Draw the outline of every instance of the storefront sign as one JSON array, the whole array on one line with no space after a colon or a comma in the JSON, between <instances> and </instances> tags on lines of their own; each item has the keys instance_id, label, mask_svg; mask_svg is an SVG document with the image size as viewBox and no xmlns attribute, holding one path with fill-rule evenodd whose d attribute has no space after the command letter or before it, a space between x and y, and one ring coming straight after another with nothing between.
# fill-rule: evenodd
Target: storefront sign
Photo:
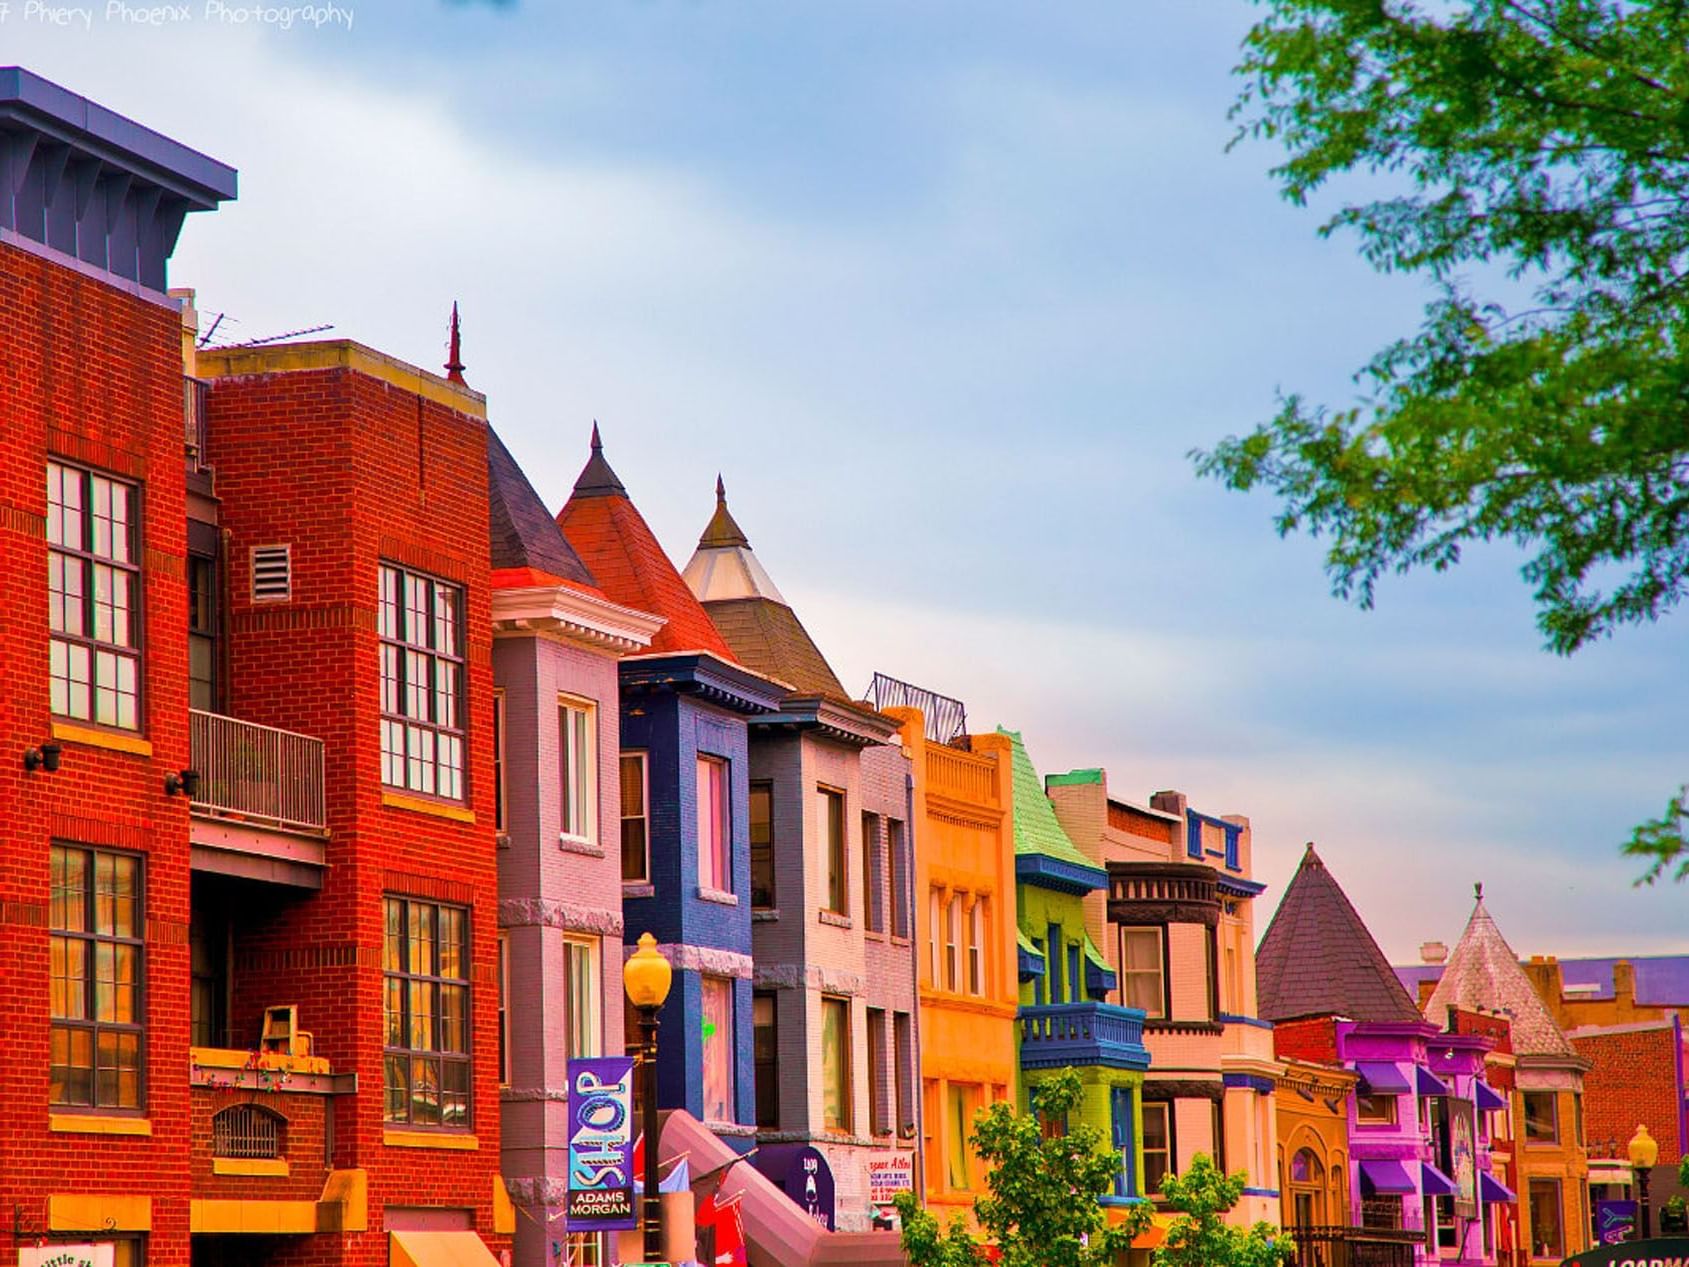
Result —
<instances>
[{"instance_id":1,"label":"storefront sign","mask_svg":"<svg viewBox=\"0 0 1689 1267\"><path fill-rule=\"evenodd\" d=\"M1458 1218L1473 1219L1477 1214L1477 1163L1475 1147L1475 1103L1470 1100L1449 1099L1447 1103L1449 1125L1448 1172L1455 1186L1453 1197L1454 1211Z\"/></svg>"},{"instance_id":2,"label":"storefront sign","mask_svg":"<svg viewBox=\"0 0 1689 1267\"><path fill-rule=\"evenodd\" d=\"M18 1267L114 1267L114 1247L110 1242L82 1244L51 1244L40 1246L18 1248Z\"/></svg>"},{"instance_id":3,"label":"storefront sign","mask_svg":"<svg viewBox=\"0 0 1689 1267\"><path fill-rule=\"evenodd\" d=\"M913 1191L913 1153L904 1152L874 1156L867 1161L869 1204L875 1206L890 1206L893 1198L898 1192Z\"/></svg>"},{"instance_id":4,"label":"storefront sign","mask_svg":"<svg viewBox=\"0 0 1689 1267\"><path fill-rule=\"evenodd\" d=\"M815 1148L806 1144L763 1145L751 1156L756 1169L782 1190L813 1220L829 1231L835 1230L835 1189L833 1176L826 1158Z\"/></svg>"},{"instance_id":5,"label":"storefront sign","mask_svg":"<svg viewBox=\"0 0 1689 1267\"><path fill-rule=\"evenodd\" d=\"M575 1058L568 1062L569 1169L566 1214L569 1231L632 1229L638 1225L632 1158L632 1093L633 1061L631 1057Z\"/></svg>"},{"instance_id":6,"label":"storefront sign","mask_svg":"<svg viewBox=\"0 0 1689 1267\"><path fill-rule=\"evenodd\" d=\"M1633 1241L1599 1247L1563 1260L1562 1267L1689 1267L1689 1239L1673 1237Z\"/></svg>"},{"instance_id":7,"label":"storefront sign","mask_svg":"<svg viewBox=\"0 0 1689 1267\"><path fill-rule=\"evenodd\" d=\"M1596 1243L1603 1245L1612 1245L1631 1240L1635 1234L1637 1215L1637 1202L1629 1199L1605 1199L1594 1201Z\"/></svg>"}]
</instances>

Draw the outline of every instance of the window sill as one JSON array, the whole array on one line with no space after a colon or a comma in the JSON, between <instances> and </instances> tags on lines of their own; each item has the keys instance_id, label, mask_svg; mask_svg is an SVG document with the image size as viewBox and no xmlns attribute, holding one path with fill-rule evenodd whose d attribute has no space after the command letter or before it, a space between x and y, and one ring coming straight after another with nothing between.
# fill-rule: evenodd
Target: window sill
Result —
<instances>
[{"instance_id":1,"label":"window sill","mask_svg":"<svg viewBox=\"0 0 1689 1267\"><path fill-rule=\"evenodd\" d=\"M912 944L912 940L909 936L895 933L890 936L891 945L902 947L906 947Z\"/></svg>"},{"instance_id":2,"label":"window sill","mask_svg":"<svg viewBox=\"0 0 1689 1267\"><path fill-rule=\"evenodd\" d=\"M49 1114L49 1128L51 1132L108 1135L150 1136L154 1133L150 1119L142 1117L54 1112Z\"/></svg>"},{"instance_id":3,"label":"window sill","mask_svg":"<svg viewBox=\"0 0 1689 1267\"><path fill-rule=\"evenodd\" d=\"M883 931L869 928L864 930L864 937L883 943L887 941L887 934Z\"/></svg>"},{"instance_id":4,"label":"window sill","mask_svg":"<svg viewBox=\"0 0 1689 1267\"><path fill-rule=\"evenodd\" d=\"M697 890L697 896L699 900L722 905L736 907L740 904L738 895L730 892L713 888L708 886L700 885Z\"/></svg>"},{"instance_id":5,"label":"window sill","mask_svg":"<svg viewBox=\"0 0 1689 1267\"><path fill-rule=\"evenodd\" d=\"M213 1174L220 1175L264 1177L284 1177L289 1175L289 1163L284 1159L230 1158L213 1157L212 1162Z\"/></svg>"},{"instance_id":6,"label":"window sill","mask_svg":"<svg viewBox=\"0 0 1689 1267\"><path fill-rule=\"evenodd\" d=\"M594 845L584 838L560 835L558 845L561 851L573 854L601 859L606 856L604 849Z\"/></svg>"},{"instance_id":7,"label":"window sill","mask_svg":"<svg viewBox=\"0 0 1689 1267\"><path fill-rule=\"evenodd\" d=\"M50 729L53 738L82 745L148 757L153 756L153 747L150 741L135 733L104 729L93 725L84 725L68 722L52 721Z\"/></svg>"},{"instance_id":8,"label":"window sill","mask_svg":"<svg viewBox=\"0 0 1689 1267\"><path fill-rule=\"evenodd\" d=\"M479 1140L472 1134L384 1128L383 1135L383 1144L389 1147L442 1150L479 1151Z\"/></svg>"},{"instance_id":9,"label":"window sill","mask_svg":"<svg viewBox=\"0 0 1689 1267\"><path fill-rule=\"evenodd\" d=\"M823 909L818 912L818 918L821 923L841 928L849 929L853 927L853 920L848 916L831 910Z\"/></svg>"},{"instance_id":10,"label":"window sill","mask_svg":"<svg viewBox=\"0 0 1689 1267\"><path fill-rule=\"evenodd\" d=\"M779 920L781 914L777 907L753 907L751 914L752 923L763 922L774 922Z\"/></svg>"},{"instance_id":11,"label":"window sill","mask_svg":"<svg viewBox=\"0 0 1689 1267\"><path fill-rule=\"evenodd\" d=\"M650 898L655 896L655 885L649 882L628 882L624 881L622 885L622 895L624 900Z\"/></svg>"},{"instance_id":12,"label":"window sill","mask_svg":"<svg viewBox=\"0 0 1689 1267\"><path fill-rule=\"evenodd\" d=\"M385 789L382 794L382 804L387 807L401 809L459 822L471 824L476 822L476 814L465 806Z\"/></svg>"}]
</instances>

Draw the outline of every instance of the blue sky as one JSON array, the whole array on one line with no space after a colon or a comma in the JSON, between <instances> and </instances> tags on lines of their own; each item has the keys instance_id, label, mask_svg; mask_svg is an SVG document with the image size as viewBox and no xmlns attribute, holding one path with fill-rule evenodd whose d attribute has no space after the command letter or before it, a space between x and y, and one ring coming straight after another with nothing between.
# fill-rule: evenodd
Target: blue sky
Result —
<instances>
[{"instance_id":1,"label":"blue sky","mask_svg":"<svg viewBox=\"0 0 1689 1267\"><path fill-rule=\"evenodd\" d=\"M1105 765L1114 792L1136 800L1176 787L1207 811L1252 816L1258 874L1276 895L1312 838L1393 958L1461 932L1475 879L1521 954L1687 950L1680 890L1638 891L1613 846L1683 779L1684 619L1556 660L1541 651L1513 553L1479 549L1454 574L1389 581L1368 614L1328 597L1317 543L1273 536L1270 503L1196 481L1185 454L1270 414L1278 388L1345 402L1353 368L1418 317L1419 283L1371 274L1344 240L1318 240L1319 213L1277 199L1261 145L1226 153L1232 60L1254 10L1233 0L1031 1L588 0L567 4L351 3L352 28L218 23L194 0L187 21L140 29L95 0L88 21L52 28L13 3L0 25L0 61L21 63L240 168L240 201L188 223L172 272L238 338L320 324L426 366L440 364L450 301L463 304L469 381L489 394L493 420L552 505L565 499L597 417L613 464L679 563L708 518L717 470L759 555L850 686L880 669L964 698L975 728L1019 728L1043 770Z\"/></svg>"}]
</instances>

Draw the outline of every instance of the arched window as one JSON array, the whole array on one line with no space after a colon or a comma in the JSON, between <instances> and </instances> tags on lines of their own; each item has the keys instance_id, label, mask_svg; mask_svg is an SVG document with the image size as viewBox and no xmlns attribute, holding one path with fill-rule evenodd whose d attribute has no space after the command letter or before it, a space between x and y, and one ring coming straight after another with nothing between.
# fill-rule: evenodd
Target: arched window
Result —
<instances>
[{"instance_id":1,"label":"arched window","mask_svg":"<svg viewBox=\"0 0 1689 1267\"><path fill-rule=\"evenodd\" d=\"M274 1159L282 1156L285 1120L280 1114L256 1104L238 1104L226 1108L213 1115L213 1156L219 1158Z\"/></svg>"},{"instance_id":2,"label":"arched window","mask_svg":"<svg viewBox=\"0 0 1689 1267\"><path fill-rule=\"evenodd\" d=\"M1323 1182L1323 1166L1311 1149L1303 1148L1294 1155L1291 1165L1291 1182L1298 1184L1317 1184Z\"/></svg>"}]
</instances>

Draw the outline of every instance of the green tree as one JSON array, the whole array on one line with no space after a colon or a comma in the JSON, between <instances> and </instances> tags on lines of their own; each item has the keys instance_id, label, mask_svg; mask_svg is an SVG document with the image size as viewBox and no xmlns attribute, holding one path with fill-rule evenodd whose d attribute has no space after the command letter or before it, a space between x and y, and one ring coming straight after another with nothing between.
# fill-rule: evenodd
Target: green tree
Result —
<instances>
[{"instance_id":1,"label":"green tree","mask_svg":"<svg viewBox=\"0 0 1689 1267\"><path fill-rule=\"evenodd\" d=\"M902 1242L912 1267L976 1267L985 1242L997 1246L1002 1267L1109 1267L1151 1221L1147 1203L1130 1206L1125 1221L1112 1226L1098 1198L1111 1192L1120 1161L1095 1128L1081 1123L1046 1138L1041 1119L1064 1120L1083 1103L1083 1088L1077 1073L1065 1068L1036 1086L1037 1114L1020 1115L1002 1101L977 1115L971 1143L987 1167L987 1191L976 1200L974 1212L985 1239L975 1239L959 1215L942 1232L937 1219L921 1207L914 1193L900 1193L895 1200L903 1225Z\"/></svg>"},{"instance_id":2,"label":"green tree","mask_svg":"<svg viewBox=\"0 0 1689 1267\"><path fill-rule=\"evenodd\" d=\"M1186 1172L1165 1178L1161 1194L1178 1214L1161 1246L1154 1251L1153 1267L1277 1267L1294 1253L1294 1243L1285 1232L1261 1221L1247 1229L1226 1225L1222 1216L1237 1203L1247 1182L1243 1173L1228 1176L1218 1169L1206 1154L1196 1154Z\"/></svg>"},{"instance_id":3,"label":"green tree","mask_svg":"<svg viewBox=\"0 0 1689 1267\"><path fill-rule=\"evenodd\" d=\"M1381 270L1421 273L1435 288L1419 330L1384 347L1357 375L1359 402L1335 409L1288 394L1272 420L1193 456L1199 471L1238 489L1264 487L1278 496L1277 529L1327 537L1326 565L1334 593L1368 608L1383 574L1453 567L1467 543L1503 541L1522 547L1546 645L1560 655L1675 607L1689 585L1689 83L1689 3L1672 0L1266 0L1268 13L1248 34L1238 72L1246 82L1233 111L1239 136L1273 140L1287 152L1274 174L1288 200L1301 205L1333 177L1363 173L1394 184L1398 193L1341 206L1320 231L1356 233L1362 255ZM1635 833L1625 850L1651 862L1650 881L1685 853L1682 798Z\"/></svg>"}]
</instances>

